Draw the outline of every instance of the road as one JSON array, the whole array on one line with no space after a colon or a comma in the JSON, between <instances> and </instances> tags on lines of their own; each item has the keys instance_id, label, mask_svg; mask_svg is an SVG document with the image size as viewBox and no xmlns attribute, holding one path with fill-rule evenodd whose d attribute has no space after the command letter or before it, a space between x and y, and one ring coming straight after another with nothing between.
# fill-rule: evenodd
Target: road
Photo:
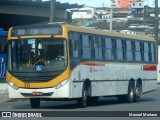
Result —
<instances>
[{"instance_id":1,"label":"road","mask_svg":"<svg viewBox=\"0 0 160 120\"><path fill-rule=\"evenodd\" d=\"M160 113L160 87L158 87L157 90L146 94L143 94L141 97L141 101L137 103L131 103L133 104L125 103L118 103L116 98L112 97L101 97L99 100L98 105L90 106L89 106L85 108L81 108L77 107L76 102L77 101L52 101L50 102L42 101L39 109L33 109L30 107L29 100L21 100L1 102L0 105L0 111L35 111L37 112L48 111L54 114L59 114L60 112L65 111L71 111L70 114L75 113L75 111L81 111L83 114L84 110L87 114L87 111L94 111L92 115L89 117L92 117L96 115L94 114L99 112L98 111L118 111L159 111ZM66 117L61 114L62 115L57 115L57 117L63 117L61 118L62 120ZM154 119L159 119L159 117L154 117ZM147 118L145 118L141 117L142 120ZM116 114L116 112L115 113L113 112L113 114L117 115ZM89 118L86 120L90 120L90 118ZM58 113L57 112L57 111L61 111ZM101 118L102 119L103 115ZM76 119L77 120L80 118ZM133 117L132 119L134 120ZM65 112L64 114L66 114ZM84 117L83 115L82 117ZM121 119L123 120L123 118ZM135 120L137 120L136 118Z\"/></svg>"}]
</instances>

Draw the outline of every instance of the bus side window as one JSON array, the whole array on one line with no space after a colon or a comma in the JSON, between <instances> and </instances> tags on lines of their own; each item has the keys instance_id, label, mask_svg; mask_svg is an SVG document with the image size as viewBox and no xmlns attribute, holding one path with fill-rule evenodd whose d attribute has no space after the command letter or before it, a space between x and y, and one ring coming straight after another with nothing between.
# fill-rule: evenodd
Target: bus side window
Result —
<instances>
[{"instance_id":1,"label":"bus side window","mask_svg":"<svg viewBox=\"0 0 160 120\"><path fill-rule=\"evenodd\" d=\"M151 50L152 58L152 62L155 62L156 58L155 49L155 44L151 43Z\"/></svg>"},{"instance_id":2,"label":"bus side window","mask_svg":"<svg viewBox=\"0 0 160 120\"><path fill-rule=\"evenodd\" d=\"M137 61L141 61L141 55L140 46L140 42L135 42L135 60Z\"/></svg>"},{"instance_id":3,"label":"bus side window","mask_svg":"<svg viewBox=\"0 0 160 120\"><path fill-rule=\"evenodd\" d=\"M81 39L82 43L82 58L91 58L91 45L90 40L88 35L82 35Z\"/></svg>"},{"instance_id":4,"label":"bus side window","mask_svg":"<svg viewBox=\"0 0 160 120\"><path fill-rule=\"evenodd\" d=\"M126 51L127 61L133 61L133 54L132 50L131 41L127 40L126 43Z\"/></svg>"},{"instance_id":5,"label":"bus side window","mask_svg":"<svg viewBox=\"0 0 160 120\"><path fill-rule=\"evenodd\" d=\"M141 61L144 61L144 42L140 42L140 46L141 56Z\"/></svg>"},{"instance_id":6,"label":"bus side window","mask_svg":"<svg viewBox=\"0 0 160 120\"><path fill-rule=\"evenodd\" d=\"M120 39L116 39L117 50L116 48L117 61L118 60L123 60L123 55L122 44L122 40Z\"/></svg>"},{"instance_id":7,"label":"bus side window","mask_svg":"<svg viewBox=\"0 0 160 120\"><path fill-rule=\"evenodd\" d=\"M70 51L71 57L78 58L79 56L79 47L78 34L74 32L70 32L69 34L70 46Z\"/></svg>"},{"instance_id":8,"label":"bus side window","mask_svg":"<svg viewBox=\"0 0 160 120\"><path fill-rule=\"evenodd\" d=\"M110 60L112 60L112 45L111 38L107 38L109 37L105 38L105 59Z\"/></svg>"},{"instance_id":9,"label":"bus side window","mask_svg":"<svg viewBox=\"0 0 160 120\"><path fill-rule=\"evenodd\" d=\"M149 52L150 54L149 47L149 43L144 43L144 60L147 62L149 62Z\"/></svg>"},{"instance_id":10,"label":"bus side window","mask_svg":"<svg viewBox=\"0 0 160 120\"><path fill-rule=\"evenodd\" d=\"M116 44L116 39L114 38L110 39L112 40L112 60L116 60L116 47L117 49Z\"/></svg>"}]
</instances>

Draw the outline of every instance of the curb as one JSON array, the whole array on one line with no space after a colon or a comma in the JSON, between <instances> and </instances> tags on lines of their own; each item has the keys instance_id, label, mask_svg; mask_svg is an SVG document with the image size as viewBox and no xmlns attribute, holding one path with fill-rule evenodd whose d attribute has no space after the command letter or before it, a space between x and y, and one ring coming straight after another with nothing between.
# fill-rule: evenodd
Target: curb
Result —
<instances>
[{"instance_id":1,"label":"curb","mask_svg":"<svg viewBox=\"0 0 160 120\"><path fill-rule=\"evenodd\" d=\"M8 88L7 83L0 83L0 95L3 94L7 94L8 92Z\"/></svg>"},{"instance_id":2,"label":"curb","mask_svg":"<svg viewBox=\"0 0 160 120\"><path fill-rule=\"evenodd\" d=\"M1 98L0 96L0 103L5 102L10 100L9 96L6 92L5 94L0 94Z\"/></svg>"}]
</instances>

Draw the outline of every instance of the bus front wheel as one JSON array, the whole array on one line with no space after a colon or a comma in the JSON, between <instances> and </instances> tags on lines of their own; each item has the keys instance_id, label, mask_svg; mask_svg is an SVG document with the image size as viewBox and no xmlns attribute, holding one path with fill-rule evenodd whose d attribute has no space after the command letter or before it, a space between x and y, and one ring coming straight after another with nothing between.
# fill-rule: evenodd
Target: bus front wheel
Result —
<instances>
[{"instance_id":1,"label":"bus front wheel","mask_svg":"<svg viewBox=\"0 0 160 120\"><path fill-rule=\"evenodd\" d=\"M30 104L32 108L39 108L40 107L40 103L41 99L39 98L30 98Z\"/></svg>"},{"instance_id":2,"label":"bus front wheel","mask_svg":"<svg viewBox=\"0 0 160 120\"><path fill-rule=\"evenodd\" d=\"M88 94L86 85L84 84L82 92L82 97L77 100L78 105L81 105L79 106L85 108L87 105L87 101L88 95L86 94Z\"/></svg>"}]
</instances>

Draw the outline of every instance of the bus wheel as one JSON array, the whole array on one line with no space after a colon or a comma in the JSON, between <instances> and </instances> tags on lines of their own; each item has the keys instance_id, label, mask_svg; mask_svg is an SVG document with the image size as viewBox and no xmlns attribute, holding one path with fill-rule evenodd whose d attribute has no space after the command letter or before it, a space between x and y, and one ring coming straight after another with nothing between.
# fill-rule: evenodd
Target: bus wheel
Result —
<instances>
[{"instance_id":1,"label":"bus wheel","mask_svg":"<svg viewBox=\"0 0 160 120\"><path fill-rule=\"evenodd\" d=\"M40 107L40 103L41 99L39 98L30 98L30 104L32 108L39 108Z\"/></svg>"},{"instance_id":2,"label":"bus wheel","mask_svg":"<svg viewBox=\"0 0 160 120\"><path fill-rule=\"evenodd\" d=\"M77 105L81 105L79 106L85 108L87 105L87 98L88 98L87 94L88 94L86 85L84 84L82 92L82 97L78 99L77 103L79 104Z\"/></svg>"},{"instance_id":3,"label":"bus wheel","mask_svg":"<svg viewBox=\"0 0 160 120\"><path fill-rule=\"evenodd\" d=\"M140 97L142 92L142 86L140 82L137 82L136 87L134 101L136 102L140 101Z\"/></svg>"},{"instance_id":4,"label":"bus wheel","mask_svg":"<svg viewBox=\"0 0 160 120\"><path fill-rule=\"evenodd\" d=\"M128 104L129 103L133 103L134 99L134 83L133 82L129 82L128 90L127 99Z\"/></svg>"}]
</instances>

